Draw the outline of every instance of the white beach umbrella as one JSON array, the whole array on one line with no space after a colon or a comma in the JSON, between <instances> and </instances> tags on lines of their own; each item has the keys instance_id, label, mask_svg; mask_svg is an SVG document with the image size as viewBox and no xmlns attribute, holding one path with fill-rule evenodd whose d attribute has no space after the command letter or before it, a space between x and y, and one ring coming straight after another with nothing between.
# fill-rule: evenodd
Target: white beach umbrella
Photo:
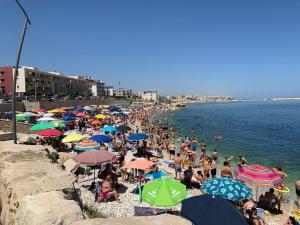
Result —
<instances>
[{"instance_id":1,"label":"white beach umbrella","mask_svg":"<svg viewBox=\"0 0 300 225\"><path fill-rule=\"evenodd\" d=\"M47 113L43 115L45 116L43 117L51 117L55 115L52 113Z\"/></svg>"},{"instance_id":2,"label":"white beach umbrella","mask_svg":"<svg viewBox=\"0 0 300 225\"><path fill-rule=\"evenodd\" d=\"M79 135L83 134L79 131L77 130L70 130L64 133L65 136L72 134L81 134Z\"/></svg>"},{"instance_id":3,"label":"white beach umbrella","mask_svg":"<svg viewBox=\"0 0 300 225\"><path fill-rule=\"evenodd\" d=\"M36 121L42 122L43 121L49 121L58 120L55 118L49 117L45 117L45 116L41 118Z\"/></svg>"}]
</instances>

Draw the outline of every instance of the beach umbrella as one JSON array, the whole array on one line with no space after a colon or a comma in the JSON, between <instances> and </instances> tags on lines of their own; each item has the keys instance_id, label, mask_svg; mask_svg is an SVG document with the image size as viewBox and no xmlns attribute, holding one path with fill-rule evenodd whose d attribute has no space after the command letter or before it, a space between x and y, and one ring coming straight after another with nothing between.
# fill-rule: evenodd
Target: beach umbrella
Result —
<instances>
[{"instance_id":1,"label":"beach umbrella","mask_svg":"<svg viewBox=\"0 0 300 225\"><path fill-rule=\"evenodd\" d=\"M136 141L143 140L148 138L148 135L143 133L137 133L129 135L128 140L132 141Z\"/></svg>"},{"instance_id":2,"label":"beach umbrella","mask_svg":"<svg viewBox=\"0 0 300 225\"><path fill-rule=\"evenodd\" d=\"M71 121L75 119L75 117L71 116L66 116L68 115L62 117L63 122L64 121Z\"/></svg>"},{"instance_id":3,"label":"beach umbrella","mask_svg":"<svg viewBox=\"0 0 300 225\"><path fill-rule=\"evenodd\" d=\"M51 109L53 110L49 110L48 113L66 113L66 111L62 109Z\"/></svg>"},{"instance_id":4,"label":"beach umbrella","mask_svg":"<svg viewBox=\"0 0 300 225\"><path fill-rule=\"evenodd\" d=\"M102 131L105 132L112 132L110 133L115 132L118 130L113 126L106 126L108 125L104 126L104 128L102 128Z\"/></svg>"},{"instance_id":5,"label":"beach umbrella","mask_svg":"<svg viewBox=\"0 0 300 225\"><path fill-rule=\"evenodd\" d=\"M226 178L225 177L221 178L216 178L210 179L206 181L201 185L201 189L206 193L214 195L217 195L223 198L233 201L237 201L252 198L252 190L243 183L239 181L230 178Z\"/></svg>"},{"instance_id":6,"label":"beach umbrella","mask_svg":"<svg viewBox=\"0 0 300 225\"><path fill-rule=\"evenodd\" d=\"M71 134L62 139L62 143L65 143L78 142L82 140L87 138L88 137L83 135L77 134Z\"/></svg>"},{"instance_id":7,"label":"beach umbrella","mask_svg":"<svg viewBox=\"0 0 300 225\"><path fill-rule=\"evenodd\" d=\"M154 164L155 166L155 163L151 161L144 159L136 159L138 160L131 161L125 164L122 168L127 169L139 169L144 170L149 168L153 166Z\"/></svg>"},{"instance_id":8,"label":"beach umbrella","mask_svg":"<svg viewBox=\"0 0 300 225\"><path fill-rule=\"evenodd\" d=\"M164 179L158 179L154 181L148 183L144 185L142 192L142 200L148 203L152 206L163 207L171 207L175 206L181 202L182 200L186 199L187 195L186 186L177 181L172 178L166 178Z\"/></svg>"},{"instance_id":9,"label":"beach umbrella","mask_svg":"<svg viewBox=\"0 0 300 225\"><path fill-rule=\"evenodd\" d=\"M84 107L84 110L91 112L95 111L97 109L90 107Z\"/></svg>"},{"instance_id":10,"label":"beach umbrella","mask_svg":"<svg viewBox=\"0 0 300 225\"><path fill-rule=\"evenodd\" d=\"M58 121L51 121L51 123L53 123L56 127L60 128L64 128L65 126L66 125L62 122Z\"/></svg>"},{"instance_id":11,"label":"beach umbrella","mask_svg":"<svg viewBox=\"0 0 300 225\"><path fill-rule=\"evenodd\" d=\"M101 119L105 119L108 117L106 115L102 114L98 114L94 116L96 117L94 118Z\"/></svg>"},{"instance_id":12,"label":"beach umbrella","mask_svg":"<svg viewBox=\"0 0 300 225\"><path fill-rule=\"evenodd\" d=\"M48 111L45 109L37 109L35 110L34 111L34 112L41 113L46 113Z\"/></svg>"},{"instance_id":13,"label":"beach umbrella","mask_svg":"<svg viewBox=\"0 0 300 225\"><path fill-rule=\"evenodd\" d=\"M25 121L27 119L25 115L23 114L20 114L16 115L16 120L19 121Z\"/></svg>"},{"instance_id":14,"label":"beach umbrella","mask_svg":"<svg viewBox=\"0 0 300 225\"><path fill-rule=\"evenodd\" d=\"M38 132L38 135L48 137L55 137L60 136L64 133L59 130L55 129L48 129L46 130L45 130Z\"/></svg>"},{"instance_id":15,"label":"beach umbrella","mask_svg":"<svg viewBox=\"0 0 300 225\"><path fill-rule=\"evenodd\" d=\"M81 164L90 165L99 165L103 163L111 162L117 157L112 153L107 151L91 150L92 151L87 151L79 154L72 159Z\"/></svg>"},{"instance_id":16,"label":"beach umbrella","mask_svg":"<svg viewBox=\"0 0 300 225\"><path fill-rule=\"evenodd\" d=\"M246 225L248 224L245 220L243 216L234 205L227 200L218 196L214 196L207 194L202 195L193 197L186 199L181 202L182 205L180 215L185 218L189 220L196 225L215 225L219 224L242 225Z\"/></svg>"},{"instance_id":17,"label":"beach umbrella","mask_svg":"<svg viewBox=\"0 0 300 225\"><path fill-rule=\"evenodd\" d=\"M29 117L36 116L38 115L31 112L25 112L22 114L26 117Z\"/></svg>"},{"instance_id":18,"label":"beach umbrella","mask_svg":"<svg viewBox=\"0 0 300 225\"><path fill-rule=\"evenodd\" d=\"M96 119L97 120L93 120L91 123L91 125L100 125L100 121Z\"/></svg>"},{"instance_id":19,"label":"beach umbrella","mask_svg":"<svg viewBox=\"0 0 300 225\"><path fill-rule=\"evenodd\" d=\"M108 143L112 141L112 137L107 135L96 135L91 137L88 139L93 140L99 143Z\"/></svg>"},{"instance_id":20,"label":"beach umbrella","mask_svg":"<svg viewBox=\"0 0 300 225\"><path fill-rule=\"evenodd\" d=\"M32 126L29 130L30 131L36 131L49 129L57 127L55 125L55 124L48 122L42 122L44 123L39 123Z\"/></svg>"},{"instance_id":21,"label":"beach umbrella","mask_svg":"<svg viewBox=\"0 0 300 225\"><path fill-rule=\"evenodd\" d=\"M123 125L121 125L117 127L117 130L124 133L124 132L128 132L128 131L132 130L129 126Z\"/></svg>"},{"instance_id":22,"label":"beach umbrella","mask_svg":"<svg viewBox=\"0 0 300 225\"><path fill-rule=\"evenodd\" d=\"M66 132L65 131L64 135L67 136L71 134L78 134L82 135L82 133L80 131L76 130L70 130Z\"/></svg>"},{"instance_id":23,"label":"beach umbrella","mask_svg":"<svg viewBox=\"0 0 300 225\"><path fill-rule=\"evenodd\" d=\"M42 122L43 121L51 121L56 120L56 118L50 117L45 117L45 116L41 118L36 121Z\"/></svg>"},{"instance_id":24,"label":"beach umbrella","mask_svg":"<svg viewBox=\"0 0 300 225\"><path fill-rule=\"evenodd\" d=\"M74 150L83 151L95 150L99 150L100 148L100 144L95 141L91 140L84 140L80 142L74 147Z\"/></svg>"},{"instance_id":25,"label":"beach umbrella","mask_svg":"<svg viewBox=\"0 0 300 225\"><path fill-rule=\"evenodd\" d=\"M104 163L108 163L113 162L116 158L116 157L113 153L106 151L92 150L90 151L86 151L77 155L78 156L73 157L72 159L80 164L89 165L91 166L100 165ZM94 167L94 182L95 180L95 169Z\"/></svg>"},{"instance_id":26,"label":"beach umbrella","mask_svg":"<svg viewBox=\"0 0 300 225\"><path fill-rule=\"evenodd\" d=\"M44 114L44 117L53 117L55 115L52 113L48 113Z\"/></svg>"},{"instance_id":27,"label":"beach umbrella","mask_svg":"<svg viewBox=\"0 0 300 225\"><path fill-rule=\"evenodd\" d=\"M283 180L278 174L271 170L263 166L259 165L247 165L249 166L241 167L235 170L234 174L237 180L238 180L257 186L263 186L272 187L278 184L283 182Z\"/></svg>"}]
</instances>

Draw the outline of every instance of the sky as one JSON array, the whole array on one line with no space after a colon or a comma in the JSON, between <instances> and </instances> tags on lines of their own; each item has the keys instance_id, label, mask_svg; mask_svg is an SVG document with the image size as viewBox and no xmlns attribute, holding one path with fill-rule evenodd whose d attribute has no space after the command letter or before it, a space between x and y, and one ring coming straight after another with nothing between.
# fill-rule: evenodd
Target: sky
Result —
<instances>
[{"instance_id":1,"label":"sky","mask_svg":"<svg viewBox=\"0 0 300 225\"><path fill-rule=\"evenodd\" d=\"M249 98L290 97L300 97L300 0L253 0L249 1L239 0L92 0L20 0L30 16L32 24L27 31L20 65L34 66L44 71L58 71L67 75L80 74L87 74L117 87L120 80L122 87L136 91L151 89L156 89L163 95L194 94L215 96L220 95ZM0 0L0 66L14 65L18 44L24 21L23 15L13 0Z\"/></svg>"}]
</instances>

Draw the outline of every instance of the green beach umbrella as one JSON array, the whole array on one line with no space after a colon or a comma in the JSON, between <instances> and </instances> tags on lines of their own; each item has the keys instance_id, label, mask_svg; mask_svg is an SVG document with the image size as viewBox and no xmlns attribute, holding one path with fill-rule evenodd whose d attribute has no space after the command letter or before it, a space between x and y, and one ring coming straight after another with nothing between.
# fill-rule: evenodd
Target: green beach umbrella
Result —
<instances>
[{"instance_id":1,"label":"green beach umbrella","mask_svg":"<svg viewBox=\"0 0 300 225\"><path fill-rule=\"evenodd\" d=\"M43 130L47 129L56 128L56 125L54 123L48 122L42 122L44 123L39 123L32 126L29 130L30 131L34 131Z\"/></svg>"},{"instance_id":2,"label":"green beach umbrella","mask_svg":"<svg viewBox=\"0 0 300 225\"><path fill-rule=\"evenodd\" d=\"M158 179L154 181L147 183L144 187L142 193L142 199L146 202L153 206L162 207L172 207L178 204L187 197L186 186L177 181L172 178L167 178L163 179Z\"/></svg>"},{"instance_id":3,"label":"green beach umbrella","mask_svg":"<svg viewBox=\"0 0 300 225\"><path fill-rule=\"evenodd\" d=\"M66 125L62 122L58 121L59 122L52 122L54 121L50 122L53 123L56 127L60 128L64 128L65 126Z\"/></svg>"},{"instance_id":4,"label":"green beach umbrella","mask_svg":"<svg viewBox=\"0 0 300 225\"><path fill-rule=\"evenodd\" d=\"M23 114L20 114L16 115L16 120L19 121L25 121L26 120L26 116Z\"/></svg>"}]
</instances>

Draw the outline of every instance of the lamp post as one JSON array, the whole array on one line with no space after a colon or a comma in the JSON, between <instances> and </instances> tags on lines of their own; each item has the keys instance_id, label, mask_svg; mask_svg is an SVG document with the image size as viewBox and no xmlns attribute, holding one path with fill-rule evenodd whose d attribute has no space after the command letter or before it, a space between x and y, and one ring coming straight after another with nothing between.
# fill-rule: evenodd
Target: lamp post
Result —
<instances>
[{"instance_id":1,"label":"lamp post","mask_svg":"<svg viewBox=\"0 0 300 225\"><path fill-rule=\"evenodd\" d=\"M15 99L16 93L16 84L18 73L19 62L22 50L24 40L28 24L31 25L31 22L25 10L19 1L20 0L15 0L15 1L20 8L23 13L25 17L25 24L24 24L22 33L20 41L17 55L16 64L14 70L13 81L12 100L12 111L13 129L13 138L14 144L17 144L17 135L16 116L16 103Z\"/></svg>"}]
</instances>

